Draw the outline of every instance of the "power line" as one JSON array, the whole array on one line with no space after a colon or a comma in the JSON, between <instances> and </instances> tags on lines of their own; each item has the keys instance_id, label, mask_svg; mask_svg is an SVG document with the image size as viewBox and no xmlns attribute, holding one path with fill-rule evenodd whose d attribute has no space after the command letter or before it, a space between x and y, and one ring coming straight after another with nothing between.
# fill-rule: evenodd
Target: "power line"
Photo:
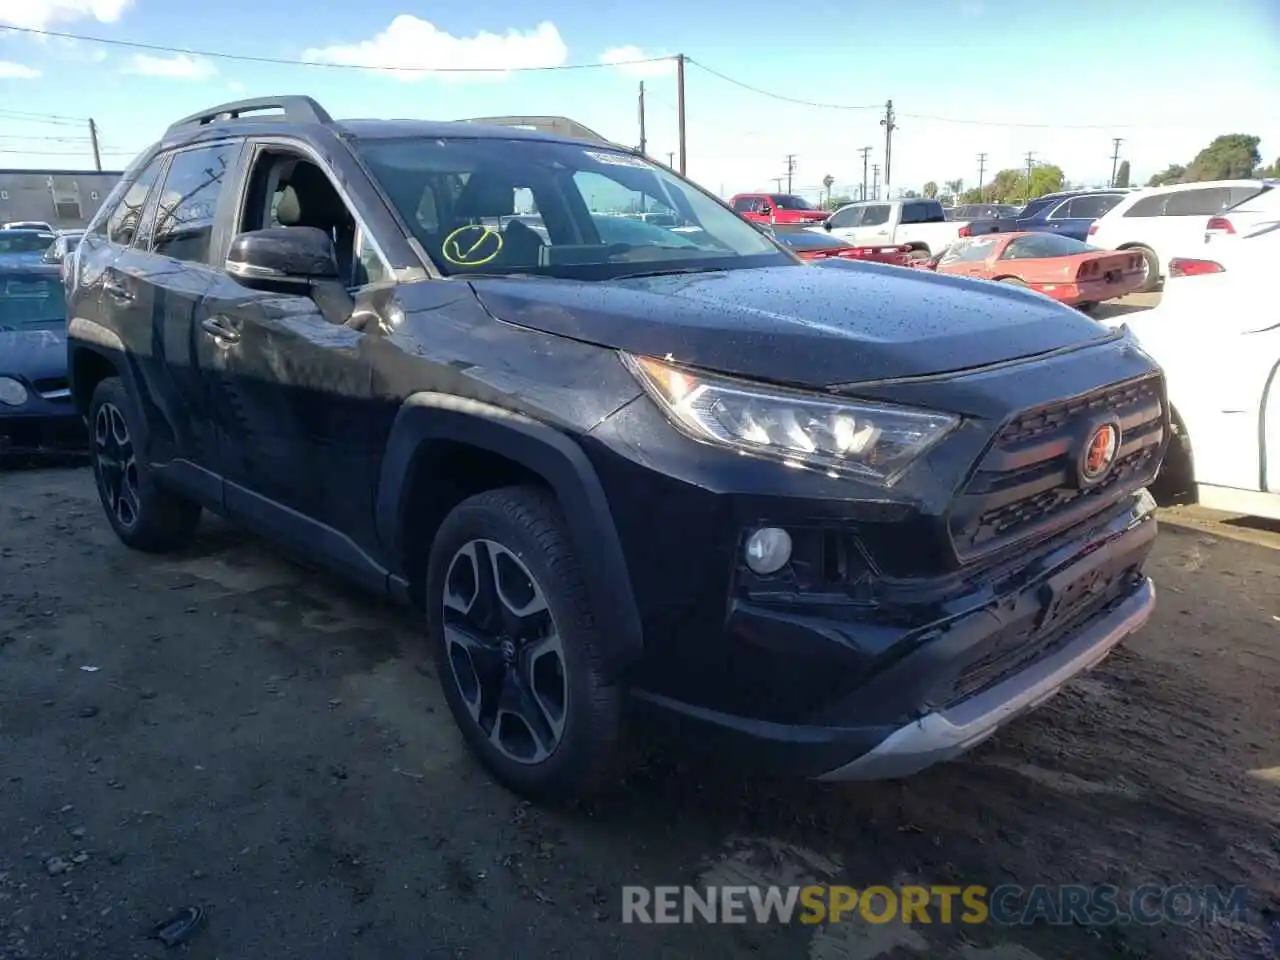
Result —
<instances>
[{"instance_id":1,"label":"power line","mask_svg":"<svg viewBox=\"0 0 1280 960\"><path fill-rule=\"evenodd\" d=\"M813 107L829 109L854 110L877 110L881 109L879 105L850 105L819 102L784 95L763 89L736 79L718 71L692 58L686 58L686 62L726 82L766 97L786 102Z\"/></svg>"},{"instance_id":2,"label":"power line","mask_svg":"<svg viewBox=\"0 0 1280 960\"><path fill-rule=\"evenodd\" d=\"M992 121L917 113L899 113L901 117L934 122L1003 128L1106 130L1129 129L1135 124L1088 124L1032 123ZM857 105L816 101L785 95L750 84L716 70L693 58L686 58L686 62L726 82L765 97L781 101L815 108L860 111L874 110L878 111L884 108L880 105Z\"/></svg>"},{"instance_id":3,"label":"power line","mask_svg":"<svg viewBox=\"0 0 1280 960\"><path fill-rule=\"evenodd\" d=\"M548 72L566 70L601 69L678 60L676 56L663 56L605 63L600 62L569 64L507 67L421 67L402 65L377 65L333 63L241 54L124 40L6 25L5 30L37 36L79 41L156 52L253 63L294 66L306 66L337 69L418 73L493 73Z\"/></svg>"}]
</instances>

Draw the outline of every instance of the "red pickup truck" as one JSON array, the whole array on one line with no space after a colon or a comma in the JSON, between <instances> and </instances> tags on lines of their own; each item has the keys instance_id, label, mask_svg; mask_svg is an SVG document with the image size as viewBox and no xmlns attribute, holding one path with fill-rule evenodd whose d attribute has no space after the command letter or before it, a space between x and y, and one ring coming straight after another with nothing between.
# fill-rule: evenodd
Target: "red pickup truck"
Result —
<instances>
[{"instance_id":1,"label":"red pickup truck","mask_svg":"<svg viewBox=\"0 0 1280 960\"><path fill-rule=\"evenodd\" d=\"M744 193L733 196L730 202L734 210L747 220L759 223L786 224L820 224L828 218L829 212L818 209L802 197L785 194Z\"/></svg>"}]
</instances>

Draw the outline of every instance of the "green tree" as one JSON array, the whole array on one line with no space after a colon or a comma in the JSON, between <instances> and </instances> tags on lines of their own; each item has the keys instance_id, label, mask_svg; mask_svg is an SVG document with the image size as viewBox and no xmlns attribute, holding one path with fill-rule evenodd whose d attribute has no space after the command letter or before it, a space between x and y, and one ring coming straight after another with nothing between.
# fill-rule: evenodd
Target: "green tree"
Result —
<instances>
[{"instance_id":1,"label":"green tree","mask_svg":"<svg viewBox=\"0 0 1280 960\"><path fill-rule=\"evenodd\" d=\"M824 177L822 182L826 192L829 203L831 194L831 190L834 183L834 177L828 173Z\"/></svg>"},{"instance_id":2,"label":"green tree","mask_svg":"<svg viewBox=\"0 0 1280 960\"><path fill-rule=\"evenodd\" d=\"M926 198L935 199L938 195L939 189L937 183L933 181L927 181L923 187L923 193Z\"/></svg>"},{"instance_id":3,"label":"green tree","mask_svg":"<svg viewBox=\"0 0 1280 960\"><path fill-rule=\"evenodd\" d=\"M1260 166L1254 171L1254 176L1259 178L1280 179L1280 158L1277 158L1270 166Z\"/></svg>"},{"instance_id":4,"label":"green tree","mask_svg":"<svg viewBox=\"0 0 1280 960\"><path fill-rule=\"evenodd\" d=\"M1060 167L1052 164L1043 164L1033 167L1029 183L1026 188L1025 198L1029 200L1033 198L1060 191L1064 188L1065 179L1064 174Z\"/></svg>"},{"instance_id":5,"label":"green tree","mask_svg":"<svg viewBox=\"0 0 1280 960\"><path fill-rule=\"evenodd\" d=\"M829 197L826 203L826 209L833 211L841 207L853 202L851 197L843 195L838 195L833 197Z\"/></svg>"},{"instance_id":6,"label":"green tree","mask_svg":"<svg viewBox=\"0 0 1280 960\"><path fill-rule=\"evenodd\" d=\"M984 202L995 203L1026 199L1027 182L1025 172L1015 169L1006 169L997 172L990 184L983 187L981 199L976 202Z\"/></svg>"},{"instance_id":7,"label":"green tree","mask_svg":"<svg viewBox=\"0 0 1280 960\"><path fill-rule=\"evenodd\" d=\"M1120 164L1116 174L1114 186L1121 188L1127 188L1130 184L1130 162L1124 159Z\"/></svg>"},{"instance_id":8,"label":"green tree","mask_svg":"<svg viewBox=\"0 0 1280 960\"><path fill-rule=\"evenodd\" d=\"M1187 182L1245 178L1250 176L1261 161L1259 150L1260 137L1243 134L1230 134L1219 136L1197 154L1185 171Z\"/></svg>"},{"instance_id":9,"label":"green tree","mask_svg":"<svg viewBox=\"0 0 1280 960\"><path fill-rule=\"evenodd\" d=\"M948 194L954 198L958 198L961 194L963 189L963 179L956 179L945 182L945 187Z\"/></svg>"},{"instance_id":10,"label":"green tree","mask_svg":"<svg viewBox=\"0 0 1280 960\"><path fill-rule=\"evenodd\" d=\"M1152 176L1149 180L1147 186L1160 186L1184 182L1187 172L1186 167L1180 164L1170 164L1165 170Z\"/></svg>"},{"instance_id":11,"label":"green tree","mask_svg":"<svg viewBox=\"0 0 1280 960\"><path fill-rule=\"evenodd\" d=\"M984 189L980 187L976 187L964 191L958 196L958 201L963 204L974 204L983 202L984 198Z\"/></svg>"}]
</instances>

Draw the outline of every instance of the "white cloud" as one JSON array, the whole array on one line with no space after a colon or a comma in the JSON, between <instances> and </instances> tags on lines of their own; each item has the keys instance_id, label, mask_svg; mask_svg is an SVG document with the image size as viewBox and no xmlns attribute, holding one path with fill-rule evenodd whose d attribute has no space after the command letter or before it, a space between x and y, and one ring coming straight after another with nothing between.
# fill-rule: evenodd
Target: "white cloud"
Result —
<instances>
[{"instance_id":1,"label":"white cloud","mask_svg":"<svg viewBox=\"0 0 1280 960\"><path fill-rule=\"evenodd\" d=\"M675 72L675 59L652 60L654 57L667 56L663 54L649 53L634 45L624 45L608 49L599 56L599 63L616 65L619 71L631 76L640 78L666 76ZM634 61L652 61L650 62L632 62Z\"/></svg>"},{"instance_id":2,"label":"white cloud","mask_svg":"<svg viewBox=\"0 0 1280 960\"><path fill-rule=\"evenodd\" d=\"M0 79L34 79L42 76L40 71L26 65L9 61L0 61Z\"/></svg>"},{"instance_id":3,"label":"white cloud","mask_svg":"<svg viewBox=\"0 0 1280 960\"><path fill-rule=\"evenodd\" d=\"M400 13L385 30L371 39L352 44L307 49L302 59L312 62L383 68L382 72L408 82L431 75L413 70L482 68L487 70L558 66L566 61L568 50L556 27L546 20L527 32L511 29L502 35L484 32L468 37L456 37L415 16ZM473 80L483 79L485 74L458 75Z\"/></svg>"},{"instance_id":4,"label":"white cloud","mask_svg":"<svg viewBox=\"0 0 1280 960\"><path fill-rule=\"evenodd\" d=\"M132 4L134 0L0 0L0 23L31 29L45 29L57 23L91 19L101 23L115 23Z\"/></svg>"},{"instance_id":5,"label":"white cloud","mask_svg":"<svg viewBox=\"0 0 1280 960\"><path fill-rule=\"evenodd\" d=\"M177 54L171 57L162 57L143 54L134 54L122 71L127 74L175 79L206 79L216 74L218 69L209 61L184 54Z\"/></svg>"}]
</instances>

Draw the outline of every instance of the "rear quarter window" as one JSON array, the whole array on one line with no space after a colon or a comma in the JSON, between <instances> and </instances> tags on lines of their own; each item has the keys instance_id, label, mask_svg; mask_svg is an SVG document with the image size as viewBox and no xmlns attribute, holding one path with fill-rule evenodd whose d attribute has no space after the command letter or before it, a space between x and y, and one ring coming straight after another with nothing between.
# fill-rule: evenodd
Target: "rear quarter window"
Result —
<instances>
[{"instance_id":1,"label":"rear quarter window","mask_svg":"<svg viewBox=\"0 0 1280 960\"><path fill-rule=\"evenodd\" d=\"M1230 205L1230 188L1220 187L1184 190L1170 195L1164 210L1165 216L1210 216L1221 212Z\"/></svg>"}]
</instances>

